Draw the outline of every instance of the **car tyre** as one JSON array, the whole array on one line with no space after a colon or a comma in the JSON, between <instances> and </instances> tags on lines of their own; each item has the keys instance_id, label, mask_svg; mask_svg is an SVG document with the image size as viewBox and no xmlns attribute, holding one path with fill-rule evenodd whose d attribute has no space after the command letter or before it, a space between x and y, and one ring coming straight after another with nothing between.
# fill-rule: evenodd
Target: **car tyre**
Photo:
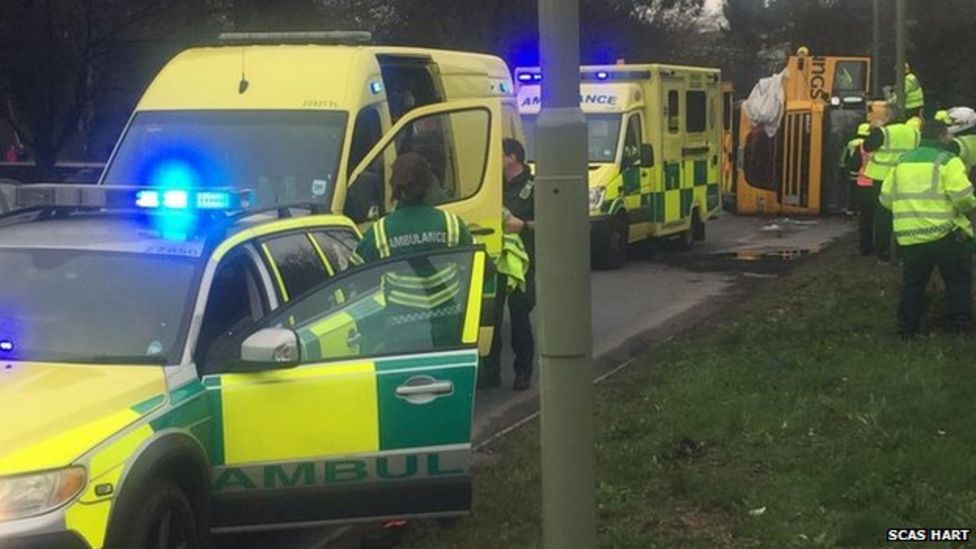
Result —
<instances>
[{"instance_id":1,"label":"car tyre","mask_svg":"<svg viewBox=\"0 0 976 549\"><path fill-rule=\"evenodd\" d=\"M697 208L693 213L692 222L692 226L693 240L697 242L704 241L706 238L706 222L701 217L700 212Z\"/></svg>"},{"instance_id":2,"label":"car tyre","mask_svg":"<svg viewBox=\"0 0 976 549\"><path fill-rule=\"evenodd\" d=\"M198 537L198 525L191 505L187 496L175 483L162 479L153 479L140 488L141 497L133 500L140 502L139 506L117 517L122 522L120 526L121 535L119 540L111 546L120 549L201 549L202 545Z\"/></svg>"}]
</instances>

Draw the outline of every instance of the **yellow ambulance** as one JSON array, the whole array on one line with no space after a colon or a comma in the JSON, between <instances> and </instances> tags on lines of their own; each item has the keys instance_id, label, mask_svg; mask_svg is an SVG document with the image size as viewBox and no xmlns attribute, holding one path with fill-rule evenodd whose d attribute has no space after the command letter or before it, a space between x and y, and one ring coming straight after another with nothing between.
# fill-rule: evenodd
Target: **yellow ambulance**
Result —
<instances>
[{"instance_id":1,"label":"yellow ambulance","mask_svg":"<svg viewBox=\"0 0 976 549\"><path fill-rule=\"evenodd\" d=\"M639 65L581 66L581 106L587 119L589 135L589 205L592 227L591 240L594 262L600 268L618 268L626 262L628 245L654 238L679 237L682 248L690 248L694 241L705 239L705 222L720 209L720 185L723 161L720 74L718 69L655 64ZM540 91L545 77L538 68L516 68L519 109L522 114L529 158L533 156L536 119L541 106Z\"/></svg>"},{"instance_id":2,"label":"yellow ambulance","mask_svg":"<svg viewBox=\"0 0 976 549\"><path fill-rule=\"evenodd\" d=\"M101 184L195 187L231 187L255 189L259 206L313 202L334 213L343 213L362 226L391 211L392 199L388 181L392 164L399 153L416 152L428 158L442 188L439 206L462 217L479 243L495 256L501 251L502 166L502 138L522 136L511 74L504 61L494 56L462 52L371 45L368 33L320 33L226 33L216 46L190 49L172 59L155 78L139 102L103 172ZM495 294L490 274L486 295Z\"/></svg>"}]
</instances>

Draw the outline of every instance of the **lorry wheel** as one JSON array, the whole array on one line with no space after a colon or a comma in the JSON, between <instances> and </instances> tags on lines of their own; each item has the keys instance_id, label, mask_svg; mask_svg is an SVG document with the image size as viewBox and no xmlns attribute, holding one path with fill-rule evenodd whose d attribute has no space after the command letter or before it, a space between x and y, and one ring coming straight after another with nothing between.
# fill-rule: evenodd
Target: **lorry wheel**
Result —
<instances>
[{"instance_id":1,"label":"lorry wheel","mask_svg":"<svg viewBox=\"0 0 976 549\"><path fill-rule=\"evenodd\" d=\"M705 221L701 218L699 210L696 209L693 213L692 222L693 241L704 241L706 238L706 226Z\"/></svg>"},{"instance_id":2,"label":"lorry wheel","mask_svg":"<svg viewBox=\"0 0 976 549\"><path fill-rule=\"evenodd\" d=\"M603 236L595 241L594 258L596 266L601 269L619 269L626 263L627 255L629 229L624 215L617 215L608 225Z\"/></svg>"},{"instance_id":3,"label":"lorry wheel","mask_svg":"<svg viewBox=\"0 0 976 549\"><path fill-rule=\"evenodd\" d=\"M138 507L122 514L118 519L125 520L120 530L124 530L118 543L112 546L122 549L200 549L201 545L197 535L197 525L191 505L187 497L180 488L171 482L161 479L153 479L142 487Z\"/></svg>"}]
</instances>

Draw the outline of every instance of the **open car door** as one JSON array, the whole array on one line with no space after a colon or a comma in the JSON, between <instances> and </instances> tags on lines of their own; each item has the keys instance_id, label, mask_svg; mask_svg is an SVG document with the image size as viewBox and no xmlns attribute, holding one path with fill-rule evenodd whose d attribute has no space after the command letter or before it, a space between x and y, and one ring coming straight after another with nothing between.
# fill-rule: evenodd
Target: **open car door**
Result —
<instances>
[{"instance_id":1,"label":"open car door","mask_svg":"<svg viewBox=\"0 0 976 549\"><path fill-rule=\"evenodd\" d=\"M351 175L346 194L336 193L333 211L342 211L363 228L392 209L393 205L389 181L392 164L399 155L411 152L420 154L427 159L440 184L430 194L432 204L457 215L467 224L477 243L484 245L492 257L500 255L502 238L502 146L503 134L501 99L480 99L447 102L411 110L377 143Z\"/></svg>"},{"instance_id":2,"label":"open car door","mask_svg":"<svg viewBox=\"0 0 976 549\"><path fill-rule=\"evenodd\" d=\"M223 464L215 468L213 523L217 531L406 517L455 516L469 512L471 499L471 433L478 357L477 348L486 254L480 246L418 254L374 263L341 273L265 318L243 340L240 360L233 361L206 384L221 411ZM432 273L444 280L444 290L435 309L407 308L388 298L390 278L409 281L413 277L429 277Z\"/></svg>"}]
</instances>

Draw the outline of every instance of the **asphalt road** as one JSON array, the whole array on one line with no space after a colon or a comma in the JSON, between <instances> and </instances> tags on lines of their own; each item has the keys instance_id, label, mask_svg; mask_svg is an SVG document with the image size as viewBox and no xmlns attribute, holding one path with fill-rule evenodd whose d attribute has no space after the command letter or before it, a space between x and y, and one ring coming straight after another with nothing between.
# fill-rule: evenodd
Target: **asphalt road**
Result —
<instances>
[{"instance_id":1,"label":"asphalt road","mask_svg":"<svg viewBox=\"0 0 976 549\"><path fill-rule=\"evenodd\" d=\"M846 218L780 219L745 218L724 214L718 219L708 223L708 238L690 252L676 252L665 245L634 251L628 264L621 270L592 273L594 379L606 375L652 344L694 326L697 322L720 312L722 304L741 295L747 279L775 277L789 269L794 259L814 254L827 244L853 230L853 223ZM506 348L503 360L503 384L500 388L478 392L474 430L475 444L483 444L538 409L538 391L514 392L510 389L512 379L510 350ZM222 549L306 549L324 547L331 549L357 548L359 535L364 527L354 528L324 528L294 531L225 536L217 540Z\"/></svg>"}]
</instances>

